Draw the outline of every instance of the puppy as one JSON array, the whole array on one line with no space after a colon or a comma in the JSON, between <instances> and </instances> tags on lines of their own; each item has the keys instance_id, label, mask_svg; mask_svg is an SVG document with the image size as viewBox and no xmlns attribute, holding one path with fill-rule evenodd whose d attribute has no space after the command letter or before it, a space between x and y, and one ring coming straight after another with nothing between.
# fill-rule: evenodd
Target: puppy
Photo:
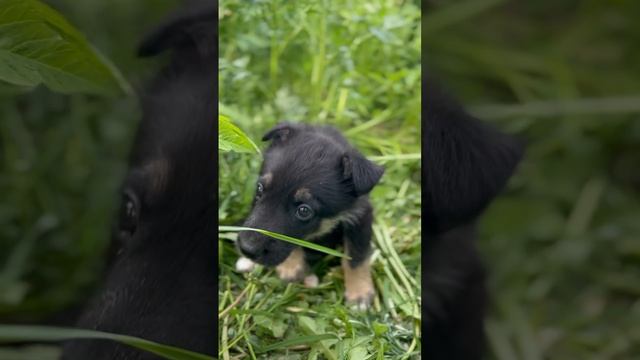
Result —
<instances>
[{"instance_id":1,"label":"puppy","mask_svg":"<svg viewBox=\"0 0 640 360\"><path fill-rule=\"evenodd\" d=\"M337 130L331 127L320 127L300 124L282 123L267 132L261 140L272 141L264 155L252 208L244 226L263 229L314 242L324 246L335 247L342 245L351 259L342 261L345 281L345 300L362 308L368 308L374 295L374 290L369 267L371 244L373 212L367 195L379 181L383 173L383 168L371 162L349 144ZM242 255L235 266L240 271L250 270L255 262L268 266L275 266L278 276L285 281L296 281L304 279L307 286L317 285L317 277L313 275L306 277L310 263L318 259L319 253L251 231L245 231L238 234L237 246Z\"/></svg>"},{"instance_id":2,"label":"puppy","mask_svg":"<svg viewBox=\"0 0 640 360\"><path fill-rule=\"evenodd\" d=\"M475 247L475 223L480 214L505 185L522 156L522 145L515 139L499 132L469 115L427 75L423 79L423 161L422 165L423 187L423 228L425 239L423 246L424 276L422 294L424 301L424 318L425 358L431 359L463 360L481 359L484 348L485 278L485 271Z\"/></svg>"}]
</instances>

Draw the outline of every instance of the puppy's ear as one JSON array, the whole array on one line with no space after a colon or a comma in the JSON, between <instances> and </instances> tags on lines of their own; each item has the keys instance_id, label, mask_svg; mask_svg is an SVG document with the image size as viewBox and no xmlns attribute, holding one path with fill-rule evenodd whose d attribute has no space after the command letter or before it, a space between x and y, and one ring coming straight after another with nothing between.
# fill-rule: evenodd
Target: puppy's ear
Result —
<instances>
[{"instance_id":1,"label":"puppy's ear","mask_svg":"<svg viewBox=\"0 0 640 360\"><path fill-rule=\"evenodd\" d=\"M367 159L361 154L355 150L351 150L342 157L342 164L344 179L350 179L353 183L355 192L358 196L366 194L370 192L374 186L378 183L384 172L384 168L378 165L373 163Z\"/></svg>"},{"instance_id":2,"label":"puppy's ear","mask_svg":"<svg viewBox=\"0 0 640 360\"><path fill-rule=\"evenodd\" d=\"M271 129L262 137L262 141L267 141L272 140L276 144L282 143L288 140L292 136L295 129L294 125L288 122L284 122L278 124Z\"/></svg>"},{"instance_id":3,"label":"puppy's ear","mask_svg":"<svg viewBox=\"0 0 640 360\"><path fill-rule=\"evenodd\" d=\"M502 133L466 113L459 104L443 92L432 80L425 77L423 81L423 155L422 172L426 202L423 209L427 232L441 232L475 219L502 189L514 171L523 154L523 145L515 138Z\"/></svg>"},{"instance_id":4,"label":"puppy's ear","mask_svg":"<svg viewBox=\"0 0 640 360\"><path fill-rule=\"evenodd\" d=\"M217 44L216 40L217 32L215 20L217 19L217 7L214 2L208 1L192 1L189 7L183 9L174 16L165 21L162 25L148 34L143 40L138 48L138 56L145 57L156 55L169 49L197 48L202 53L213 51Z\"/></svg>"}]
</instances>

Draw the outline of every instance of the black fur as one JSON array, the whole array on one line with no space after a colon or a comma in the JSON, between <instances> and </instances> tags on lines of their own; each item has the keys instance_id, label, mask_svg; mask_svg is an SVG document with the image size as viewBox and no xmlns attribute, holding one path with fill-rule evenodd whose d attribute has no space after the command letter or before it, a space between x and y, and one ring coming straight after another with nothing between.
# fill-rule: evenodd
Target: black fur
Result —
<instances>
[{"instance_id":1,"label":"black fur","mask_svg":"<svg viewBox=\"0 0 640 360\"><path fill-rule=\"evenodd\" d=\"M470 360L482 358L485 340L483 321L486 301L485 286L485 271L475 247L475 221L490 202L502 190L522 156L522 145L515 139L499 132L469 115L427 75L423 79L423 161L422 165L423 185L423 219L425 240L423 244L424 284L422 292L425 316L424 320L425 358L454 360L459 359Z\"/></svg>"},{"instance_id":2,"label":"black fur","mask_svg":"<svg viewBox=\"0 0 640 360\"><path fill-rule=\"evenodd\" d=\"M264 155L264 160L260 173L260 179L271 173L271 182L263 181L264 189L263 195L257 194L250 214L245 222L245 226L264 229L307 240L310 235L317 234L323 222L336 217L343 217L332 230L312 239L318 243L334 247L342 244L343 235L347 235L347 248L354 250L351 265L356 266L369 256L370 248L372 212L367 195L383 174L383 168L369 161L346 141L338 131L331 127L318 127L300 124L281 123L266 133L262 140L272 142ZM254 232L240 232L237 246L243 254L256 262L271 266L278 265L287 258L295 246ZM303 202L311 207L315 214L310 220L302 221L295 217L295 211ZM313 198L308 201L295 201L296 190L308 189Z\"/></svg>"},{"instance_id":3,"label":"black fur","mask_svg":"<svg viewBox=\"0 0 640 360\"><path fill-rule=\"evenodd\" d=\"M154 54L166 49L173 49L172 61L141 95L143 118L137 133L131 157L129 173L123 185L123 207L114 231L113 245L115 252L101 290L85 311L78 323L79 327L136 336L215 356L217 281L215 277L217 190L215 132L217 60L215 15L218 9L212 4L195 12L186 12L176 17L145 41L141 53ZM65 343L62 359L157 359L154 355L112 342L93 340L78 340Z\"/></svg>"}]
</instances>

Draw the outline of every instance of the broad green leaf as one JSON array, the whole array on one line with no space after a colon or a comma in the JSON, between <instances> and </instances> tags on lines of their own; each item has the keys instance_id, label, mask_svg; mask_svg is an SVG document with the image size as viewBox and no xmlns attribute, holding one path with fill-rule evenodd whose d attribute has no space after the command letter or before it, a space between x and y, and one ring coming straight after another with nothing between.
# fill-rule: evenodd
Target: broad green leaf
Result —
<instances>
[{"instance_id":1,"label":"broad green leaf","mask_svg":"<svg viewBox=\"0 0 640 360\"><path fill-rule=\"evenodd\" d=\"M333 249L329 248L310 242L303 240L298 239L285 235L265 230L252 228L248 227L228 226L219 226L219 231L223 232L228 231L232 231L236 232L243 231L253 231L258 232L264 235L268 236L284 241L292 243L296 245L304 247L324 253L335 256L350 259L350 257L340 252Z\"/></svg>"},{"instance_id":2,"label":"broad green leaf","mask_svg":"<svg viewBox=\"0 0 640 360\"><path fill-rule=\"evenodd\" d=\"M219 114L219 139L218 137L219 145L219 149L223 151L230 151L255 153L260 153L260 150L250 138L236 126L225 116Z\"/></svg>"},{"instance_id":3,"label":"broad green leaf","mask_svg":"<svg viewBox=\"0 0 640 360\"><path fill-rule=\"evenodd\" d=\"M0 325L0 343L15 342L55 342L76 339L99 339L116 341L139 349L144 350L171 360L210 360L214 359L213 357L174 347L131 336L115 334L97 331L80 329L55 327L41 326Z\"/></svg>"},{"instance_id":4,"label":"broad green leaf","mask_svg":"<svg viewBox=\"0 0 640 360\"><path fill-rule=\"evenodd\" d=\"M0 80L23 87L33 87L43 84L53 91L64 93L90 93L106 95L115 95L123 92L130 93L130 87L118 71L89 44L81 33L68 23L59 13L37 0L0 0Z\"/></svg>"}]
</instances>

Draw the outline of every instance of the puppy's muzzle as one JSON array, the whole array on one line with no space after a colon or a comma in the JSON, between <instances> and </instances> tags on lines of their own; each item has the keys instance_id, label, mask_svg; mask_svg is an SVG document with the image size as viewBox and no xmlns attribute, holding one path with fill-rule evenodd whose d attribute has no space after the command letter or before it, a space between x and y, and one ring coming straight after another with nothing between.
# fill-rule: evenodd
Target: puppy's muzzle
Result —
<instances>
[{"instance_id":1,"label":"puppy's muzzle","mask_svg":"<svg viewBox=\"0 0 640 360\"><path fill-rule=\"evenodd\" d=\"M242 231L244 232L239 232L236 244L238 249L242 255L257 263L268 266L276 266L284 261L295 247L293 244L282 242L261 234L250 231Z\"/></svg>"},{"instance_id":2,"label":"puppy's muzzle","mask_svg":"<svg viewBox=\"0 0 640 360\"><path fill-rule=\"evenodd\" d=\"M238 233L238 248L242 254L252 260L256 260L260 262L265 261L262 259L268 258L271 252L268 245L273 242L267 237L252 231L242 231Z\"/></svg>"},{"instance_id":3,"label":"puppy's muzzle","mask_svg":"<svg viewBox=\"0 0 640 360\"><path fill-rule=\"evenodd\" d=\"M240 251L243 255L253 260L255 260L268 254L269 251L266 245L266 242L262 235L253 232L247 231L243 231L238 234L237 244Z\"/></svg>"}]
</instances>

